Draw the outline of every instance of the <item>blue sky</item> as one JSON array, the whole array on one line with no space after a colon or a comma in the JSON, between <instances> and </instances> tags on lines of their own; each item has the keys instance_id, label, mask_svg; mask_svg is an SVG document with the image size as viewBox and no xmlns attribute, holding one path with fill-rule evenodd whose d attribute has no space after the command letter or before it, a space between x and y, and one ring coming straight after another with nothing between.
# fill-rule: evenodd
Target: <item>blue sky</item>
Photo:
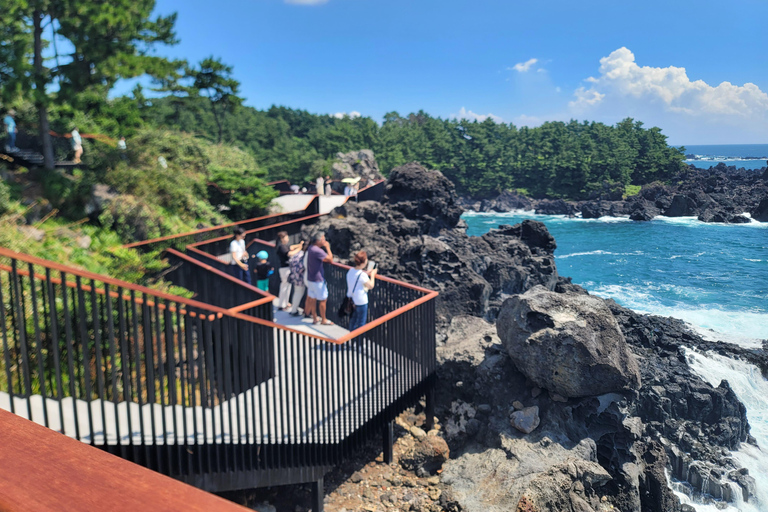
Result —
<instances>
[{"instance_id":1,"label":"blue sky","mask_svg":"<svg viewBox=\"0 0 768 512\"><path fill-rule=\"evenodd\" d=\"M247 104L261 109L276 104L322 113L360 113L380 121L386 112L396 110L402 114L422 109L436 116L478 118L490 115L501 122L534 126L546 120L590 119L613 123L628 116L662 128L673 144L768 143L768 39L764 22L768 17L768 0L698 1L598 1L438 0L231 0L216 2L197 0L157 0L157 13L177 12L180 44L158 52L194 62L213 54L233 66Z\"/></svg>"}]
</instances>

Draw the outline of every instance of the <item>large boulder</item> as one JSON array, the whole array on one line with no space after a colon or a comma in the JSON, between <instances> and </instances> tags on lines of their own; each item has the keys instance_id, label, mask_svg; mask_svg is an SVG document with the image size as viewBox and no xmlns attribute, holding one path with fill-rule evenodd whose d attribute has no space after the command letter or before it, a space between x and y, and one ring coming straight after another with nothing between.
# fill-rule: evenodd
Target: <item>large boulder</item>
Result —
<instances>
[{"instance_id":1,"label":"large boulder","mask_svg":"<svg viewBox=\"0 0 768 512\"><path fill-rule=\"evenodd\" d=\"M369 150L360 150L346 153L337 153L336 157L338 161L333 164L332 169L332 175L334 180L341 180L347 178L351 178L360 177L364 184L369 180L377 181L384 178L376 161L373 151Z\"/></svg>"},{"instance_id":2,"label":"large boulder","mask_svg":"<svg viewBox=\"0 0 768 512\"><path fill-rule=\"evenodd\" d=\"M395 210L412 219L419 219L425 233L434 234L445 228L451 229L456 227L463 212L453 185L441 172L433 170L428 170L419 164L414 162L397 168L392 171L387 182L383 203L388 204Z\"/></svg>"},{"instance_id":3,"label":"large boulder","mask_svg":"<svg viewBox=\"0 0 768 512\"><path fill-rule=\"evenodd\" d=\"M523 493L516 508L516 512L560 512L564 511L583 512L596 512L603 509L600 499L600 492L596 490L612 479L611 475L597 463L578 459L571 459L551 468L547 472L541 474L530 483Z\"/></svg>"},{"instance_id":4,"label":"large boulder","mask_svg":"<svg viewBox=\"0 0 768 512\"><path fill-rule=\"evenodd\" d=\"M602 299L587 295L565 294L552 292L542 287L535 287L524 294L507 299L502 305L497 324L498 333L516 367L538 386L565 397L582 397L638 389L640 384L640 376L637 362L628 347L617 321Z\"/></svg>"}]
</instances>

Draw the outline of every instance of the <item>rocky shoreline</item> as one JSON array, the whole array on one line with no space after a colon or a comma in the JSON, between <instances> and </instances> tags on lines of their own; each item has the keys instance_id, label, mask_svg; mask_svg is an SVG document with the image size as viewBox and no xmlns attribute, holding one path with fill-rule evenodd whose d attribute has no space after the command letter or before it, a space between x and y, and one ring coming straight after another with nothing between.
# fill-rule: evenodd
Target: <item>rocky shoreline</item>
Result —
<instances>
[{"instance_id":1,"label":"rocky shoreline","mask_svg":"<svg viewBox=\"0 0 768 512\"><path fill-rule=\"evenodd\" d=\"M462 197L460 204L464 209L479 212L506 212L516 210L530 210L538 214L580 216L586 219L608 216L615 217L626 217L638 221L648 221L659 215L670 217L693 216L704 222L725 223L748 223L751 218L761 222L768 222L768 167L756 171L741 169L721 163L706 170L691 167L684 173L670 180L671 184L654 183L644 186L637 195L623 199L620 191L607 188L585 201L567 201L560 199L532 199L507 190L495 198L480 200Z\"/></svg>"},{"instance_id":2,"label":"rocky shoreline","mask_svg":"<svg viewBox=\"0 0 768 512\"><path fill-rule=\"evenodd\" d=\"M692 496L729 502L751 500L756 482L731 454L742 443L754 443L744 407L725 380L715 388L694 373L686 360L686 350L711 351L755 364L768 374L768 357L763 349L750 350L726 343L706 341L677 320L639 314L593 295L557 273L554 259L555 241L542 223L530 220L514 226L502 226L480 237L467 237L461 206L452 186L441 174L412 163L392 171L382 202L363 202L338 208L319 223L341 260L364 248L385 274L440 291L438 302L438 363L436 395L437 430L422 432L423 414L413 410L401 416L395 465L376 463L341 477L337 488L326 496L327 511L369 510L536 511L690 511L670 489L666 475L686 483Z\"/></svg>"}]
</instances>

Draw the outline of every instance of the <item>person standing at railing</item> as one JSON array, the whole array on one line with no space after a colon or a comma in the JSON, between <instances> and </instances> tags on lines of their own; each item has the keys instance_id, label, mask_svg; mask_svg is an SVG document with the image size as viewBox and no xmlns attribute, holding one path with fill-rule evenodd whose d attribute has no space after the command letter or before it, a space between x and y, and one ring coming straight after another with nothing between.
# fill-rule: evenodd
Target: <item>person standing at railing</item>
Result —
<instances>
[{"instance_id":1,"label":"person standing at railing","mask_svg":"<svg viewBox=\"0 0 768 512\"><path fill-rule=\"evenodd\" d=\"M231 257L230 265L233 276L251 285L251 277L248 265L249 256L245 244L245 232L242 227L238 226L233 229L234 239L230 244L229 250Z\"/></svg>"},{"instance_id":2,"label":"person standing at railing","mask_svg":"<svg viewBox=\"0 0 768 512\"><path fill-rule=\"evenodd\" d=\"M290 271L288 280L290 285L293 285L292 305L290 309L291 316L299 316L299 305L306 289L306 252L309 242L308 240L302 240L297 250L289 252L289 269Z\"/></svg>"},{"instance_id":3,"label":"person standing at railing","mask_svg":"<svg viewBox=\"0 0 768 512\"><path fill-rule=\"evenodd\" d=\"M81 157L83 153L82 139L77 127L74 127L71 133L71 141L72 147L74 151L74 158L73 163L78 164L81 162Z\"/></svg>"},{"instance_id":4,"label":"person standing at railing","mask_svg":"<svg viewBox=\"0 0 768 512\"><path fill-rule=\"evenodd\" d=\"M286 311L292 306L288 301L291 289L291 284L289 281L289 276L291 271L290 266L290 257L301 249L302 243L289 245L289 237L286 231L280 231L277 235L277 243L276 251L280 264L279 270L280 284L278 299L278 308L282 310Z\"/></svg>"},{"instance_id":5,"label":"person standing at railing","mask_svg":"<svg viewBox=\"0 0 768 512\"><path fill-rule=\"evenodd\" d=\"M325 196L331 196L332 194L332 189L331 182L332 178L330 175L326 177L325 182Z\"/></svg>"},{"instance_id":6,"label":"person standing at railing","mask_svg":"<svg viewBox=\"0 0 768 512\"><path fill-rule=\"evenodd\" d=\"M373 269L367 273L365 269L368 264L367 252L361 251L354 255L353 261L354 267L349 270L346 276L347 286L347 297L350 297L355 305L355 309L351 314L349 328L352 331L363 326L367 321L369 300L368 295L369 290L373 289L375 285L375 278L377 274L377 269Z\"/></svg>"},{"instance_id":7,"label":"person standing at railing","mask_svg":"<svg viewBox=\"0 0 768 512\"><path fill-rule=\"evenodd\" d=\"M268 263L268 253L263 250L257 253L256 258L258 262L255 266L254 271L256 275L256 286L261 290L267 292L269 291L269 277L274 274L274 267Z\"/></svg>"},{"instance_id":8,"label":"person standing at railing","mask_svg":"<svg viewBox=\"0 0 768 512\"><path fill-rule=\"evenodd\" d=\"M333 262L333 254L323 232L318 232L312 237L307 255L307 278L308 292L306 304L306 309L312 316L314 324L333 325L333 323L326 318L326 310L328 294L327 284L324 278L324 263L329 262ZM318 320L318 311L322 321Z\"/></svg>"},{"instance_id":9,"label":"person standing at railing","mask_svg":"<svg viewBox=\"0 0 768 512\"><path fill-rule=\"evenodd\" d=\"M319 195L323 195L324 191L324 180L322 176L318 176L316 179L316 194Z\"/></svg>"},{"instance_id":10,"label":"person standing at railing","mask_svg":"<svg viewBox=\"0 0 768 512\"><path fill-rule=\"evenodd\" d=\"M16 136L18 129L15 122L15 112L13 109L9 109L3 121L5 127L5 131L7 136L5 148L6 151L16 151L18 148L15 146Z\"/></svg>"}]
</instances>

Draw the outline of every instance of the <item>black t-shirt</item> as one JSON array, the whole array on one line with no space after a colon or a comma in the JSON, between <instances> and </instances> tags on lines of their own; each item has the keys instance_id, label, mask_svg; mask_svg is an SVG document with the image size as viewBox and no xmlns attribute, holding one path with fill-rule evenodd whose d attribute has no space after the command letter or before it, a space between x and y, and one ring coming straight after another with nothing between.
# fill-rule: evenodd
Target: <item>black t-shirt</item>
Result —
<instances>
[{"instance_id":1,"label":"black t-shirt","mask_svg":"<svg viewBox=\"0 0 768 512\"><path fill-rule=\"evenodd\" d=\"M263 280L268 279L270 271L273 271L273 267L268 263L258 263L255 267L254 271L256 275L258 280Z\"/></svg>"},{"instance_id":2,"label":"black t-shirt","mask_svg":"<svg viewBox=\"0 0 768 512\"><path fill-rule=\"evenodd\" d=\"M289 267L289 259L288 254L291 248L286 244L279 244L277 247L276 252L279 259L281 268Z\"/></svg>"}]
</instances>

